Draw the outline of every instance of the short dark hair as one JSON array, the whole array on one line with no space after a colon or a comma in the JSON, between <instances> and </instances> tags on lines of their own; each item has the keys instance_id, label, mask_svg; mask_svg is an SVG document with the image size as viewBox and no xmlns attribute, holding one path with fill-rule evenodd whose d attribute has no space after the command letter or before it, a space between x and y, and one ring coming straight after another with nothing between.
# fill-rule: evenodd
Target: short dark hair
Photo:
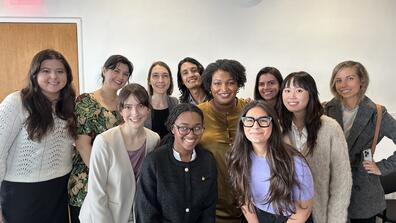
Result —
<instances>
[{"instance_id":1,"label":"short dark hair","mask_svg":"<svg viewBox=\"0 0 396 223\"><path fill-rule=\"evenodd\" d=\"M259 90L258 91L259 84L259 80L261 76L268 73L273 75L277 80L280 86L282 85L283 79L282 75L278 69L274 67L264 67L257 73L256 78L254 90L254 99L257 100L264 100L261 96ZM279 92L280 94L280 91Z\"/></svg>"},{"instance_id":2,"label":"short dark hair","mask_svg":"<svg viewBox=\"0 0 396 223\"><path fill-rule=\"evenodd\" d=\"M206 91L210 92L213 74L217 71L220 70L230 73L233 79L237 82L238 88L244 87L244 86L246 82L246 70L244 66L239 62L235 60L225 59L220 59L215 62L209 64L204 71L202 77L203 84Z\"/></svg>"},{"instance_id":3,"label":"short dark hair","mask_svg":"<svg viewBox=\"0 0 396 223\"><path fill-rule=\"evenodd\" d=\"M139 84L135 83L132 83L127 85L122 88L119 94L119 103L118 107L120 112L124 107L125 101L127 100L130 95L134 95L135 97L141 104L150 109L152 108L150 102L150 98L145 88Z\"/></svg>"},{"instance_id":4,"label":"short dark hair","mask_svg":"<svg viewBox=\"0 0 396 223\"><path fill-rule=\"evenodd\" d=\"M165 123L165 125L169 133L162 138L158 146L156 147L161 147L161 146L166 144L171 145L174 141L174 137L171 130L177 119L180 115L181 114L185 112L193 112L198 114L201 118L202 123L204 123L204 116L202 110L195 105L190 103L180 103L175 106L169 113L169 115Z\"/></svg>"},{"instance_id":5,"label":"short dark hair","mask_svg":"<svg viewBox=\"0 0 396 223\"><path fill-rule=\"evenodd\" d=\"M173 82L172 73L170 68L165 62L161 61L155 61L150 67L148 73L147 82L149 91L148 91L150 95L153 95L153 89L150 83L151 73L153 68L158 65L159 66L163 67L168 71L170 79L170 85L167 91L167 95L171 95L173 91Z\"/></svg>"},{"instance_id":6,"label":"short dark hair","mask_svg":"<svg viewBox=\"0 0 396 223\"><path fill-rule=\"evenodd\" d=\"M168 131L171 132L172 127L177 119L180 115L181 114L185 112L194 112L198 114L201 118L203 124L204 118L204 116L202 110L195 105L190 103L181 103L177 105L170 111L170 112L166 122L165 121L165 125Z\"/></svg>"},{"instance_id":7,"label":"short dark hair","mask_svg":"<svg viewBox=\"0 0 396 223\"><path fill-rule=\"evenodd\" d=\"M117 64L121 63L127 65L129 70L129 74L128 77L129 79L133 72L133 70L134 68L132 63L125 57L121 55L112 55L106 60L103 66L104 69L109 69L113 70L116 69L117 65ZM101 74L102 80L102 84L103 84L105 80L103 72L103 70Z\"/></svg>"}]
</instances>

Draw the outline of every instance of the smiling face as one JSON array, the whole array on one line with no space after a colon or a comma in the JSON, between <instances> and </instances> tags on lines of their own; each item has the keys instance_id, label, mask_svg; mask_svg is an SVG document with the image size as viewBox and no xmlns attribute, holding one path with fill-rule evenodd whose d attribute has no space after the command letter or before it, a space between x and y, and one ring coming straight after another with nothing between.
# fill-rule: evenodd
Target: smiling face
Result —
<instances>
[{"instance_id":1,"label":"smiling face","mask_svg":"<svg viewBox=\"0 0 396 223\"><path fill-rule=\"evenodd\" d=\"M255 150L259 149L261 152L263 148L267 148L268 142L268 140L272 133L272 122L270 123L268 127L260 127L256 120L252 127L243 127L246 138L251 142L254 149ZM261 107L254 107L248 111L245 116L246 117L251 117L255 119L260 118L258 117L268 116L268 113L264 111Z\"/></svg>"},{"instance_id":2,"label":"smiling face","mask_svg":"<svg viewBox=\"0 0 396 223\"><path fill-rule=\"evenodd\" d=\"M122 63L118 63L114 69L110 69L106 68L103 69L103 75L104 79L103 86L112 89L116 91L122 88L128 81L130 74L130 73L129 69L127 65Z\"/></svg>"},{"instance_id":3,"label":"smiling face","mask_svg":"<svg viewBox=\"0 0 396 223\"><path fill-rule=\"evenodd\" d=\"M282 96L283 103L287 109L291 112L295 114L305 114L306 108L308 104L309 100L309 92L303 88L296 85L294 83L293 79L292 79L289 86L287 86L283 89Z\"/></svg>"},{"instance_id":4,"label":"smiling face","mask_svg":"<svg viewBox=\"0 0 396 223\"><path fill-rule=\"evenodd\" d=\"M275 76L269 73L265 73L261 75L258 82L258 89L261 96L264 100L269 101L276 101L279 93L280 86L278 81Z\"/></svg>"},{"instance_id":5,"label":"smiling face","mask_svg":"<svg viewBox=\"0 0 396 223\"><path fill-rule=\"evenodd\" d=\"M230 105L235 102L236 95L238 90L238 84L236 80L234 80L230 73L222 70L217 70L213 75L212 79L211 88L211 92L215 103L225 106Z\"/></svg>"},{"instance_id":6,"label":"smiling face","mask_svg":"<svg viewBox=\"0 0 396 223\"><path fill-rule=\"evenodd\" d=\"M182 64L180 68L180 72L183 83L186 87L188 89L201 88L202 84L202 81L201 76L199 73L199 71L197 65L194 64L189 62L186 62Z\"/></svg>"},{"instance_id":7,"label":"smiling face","mask_svg":"<svg viewBox=\"0 0 396 223\"><path fill-rule=\"evenodd\" d=\"M67 76L66 72L65 67L62 62L56 59L48 59L41 62L40 69L37 75L37 83L42 93L51 101L56 100L59 96L61 90L66 86L67 80Z\"/></svg>"},{"instance_id":8,"label":"smiling face","mask_svg":"<svg viewBox=\"0 0 396 223\"><path fill-rule=\"evenodd\" d=\"M152 87L153 89L153 93L162 94L167 94L167 92L170 86L170 75L168 71L165 67L159 65L155 65L152 69L150 74L150 78L149 83Z\"/></svg>"},{"instance_id":9,"label":"smiling face","mask_svg":"<svg viewBox=\"0 0 396 223\"><path fill-rule=\"evenodd\" d=\"M134 96L136 95L131 94L125 101L123 104L123 108L121 110L121 114L124 120L125 124L126 124L130 127L135 128L139 128L143 127L144 123L146 120L148 116L149 110L150 112L149 108L140 103L140 101Z\"/></svg>"},{"instance_id":10,"label":"smiling face","mask_svg":"<svg viewBox=\"0 0 396 223\"><path fill-rule=\"evenodd\" d=\"M359 77L356 72L356 68L352 67L346 67L342 69L335 75L334 81L335 85L335 89L342 99L352 99L357 101L359 99L359 95L361 88L362 83Z\"/></svg>"},{"instance_id":11,"label":"smiling face","mask_svg":"<svg viewBox=\"0 0 396 223\"><path fill-rule=\"evenodd\" d=\"M172 127L171 132L173 133L175 141L174 142L174 146L175 150L182 154L190 154L195 147L199 142L202 136L203 131L199 134L195 134L193 130L191 130L186 134L180 134L178 128L183 127L192 128L203 127L202 118L198 113L194 112L182 112L178 117Z\"/></svg>"}]
</instances>

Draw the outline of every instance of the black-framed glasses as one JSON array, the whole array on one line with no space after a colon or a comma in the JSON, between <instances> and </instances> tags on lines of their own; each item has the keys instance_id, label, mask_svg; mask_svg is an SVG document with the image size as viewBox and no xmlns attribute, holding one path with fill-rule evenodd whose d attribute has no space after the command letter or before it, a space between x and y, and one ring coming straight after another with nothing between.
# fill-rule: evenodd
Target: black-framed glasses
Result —
<instances>
[{"instance_id":1,"label":"black-framed glasses","mask_svg":"<svg viewBox=\"0 0 396 223\"><path fill-rule=\"evenodd\" d=\"M179 126L175 124L174 125L177 129L179 133L179 134L184 135L188 135L192 130L193 134L198 135L202 134L204 130L204 127L202 126L196 126L192 128L190 128L186 126Z\"/></svg>"},{"instance_id":2,"label":"black-framed glasses","mask_svg":"<svg viewBox=\"0 0 396 223\"><path fill-rule=\"evenodd\" d=\"M241 116L241 121L244 127L253 127L255 122L257 121L257 122L260 127L265 128L269 126L272 120L272 117L270 116L263 116L256 118L248 116L243 116L242 118Z\"/></svg>"}]
</instances>

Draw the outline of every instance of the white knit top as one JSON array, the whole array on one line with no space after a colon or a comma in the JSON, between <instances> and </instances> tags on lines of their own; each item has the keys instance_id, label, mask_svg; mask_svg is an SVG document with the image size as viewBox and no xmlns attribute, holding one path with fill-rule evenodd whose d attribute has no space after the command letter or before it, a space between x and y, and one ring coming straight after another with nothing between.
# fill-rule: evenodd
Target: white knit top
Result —
<instances>
[{"instance_id":1,"label":"white knit top","mask_svg":"<svg viewBox=\"0 0 396 223\"><path fill-rule=\"evenodd\" d=\"M3 180L15 182L39 182L48 180L63 176L70 172L72 167L72 146L73 140L70 136L66 127L67 123L53 114L54 120L54 128L44 136L40 142L36 142L29 139L24 123L28 115L27 110L23 107L19 90L7 96L0 105L0 187Z\"/></svg>"}]
</instances>

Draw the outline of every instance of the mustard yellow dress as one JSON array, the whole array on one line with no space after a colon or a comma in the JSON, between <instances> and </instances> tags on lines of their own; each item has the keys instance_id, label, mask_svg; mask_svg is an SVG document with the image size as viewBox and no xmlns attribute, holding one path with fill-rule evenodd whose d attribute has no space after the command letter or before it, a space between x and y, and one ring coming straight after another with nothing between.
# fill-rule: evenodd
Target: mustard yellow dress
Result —
<instances>
[{"instance_id":1,"label":"mustard yellow dress","mask_svg":"<svg viewBox=\"0 0 396 223\"><path fill-rule=\"evenodd\" d=\"M242 99L237 99L237 103L235 108L226 113L222 113L215 111L210 101L199 104L198 107L204 112L204 125L205 129L200 144L214 155L217 164L218 176L218 201L216 207L216 223L240 223L242 218L242 213L240 209L236 207L229 185L227 182L227 171L225 157L226 153L231 147L235 136L239 118L243 108L248 102Z\"/></svg>"}]
</instances>

